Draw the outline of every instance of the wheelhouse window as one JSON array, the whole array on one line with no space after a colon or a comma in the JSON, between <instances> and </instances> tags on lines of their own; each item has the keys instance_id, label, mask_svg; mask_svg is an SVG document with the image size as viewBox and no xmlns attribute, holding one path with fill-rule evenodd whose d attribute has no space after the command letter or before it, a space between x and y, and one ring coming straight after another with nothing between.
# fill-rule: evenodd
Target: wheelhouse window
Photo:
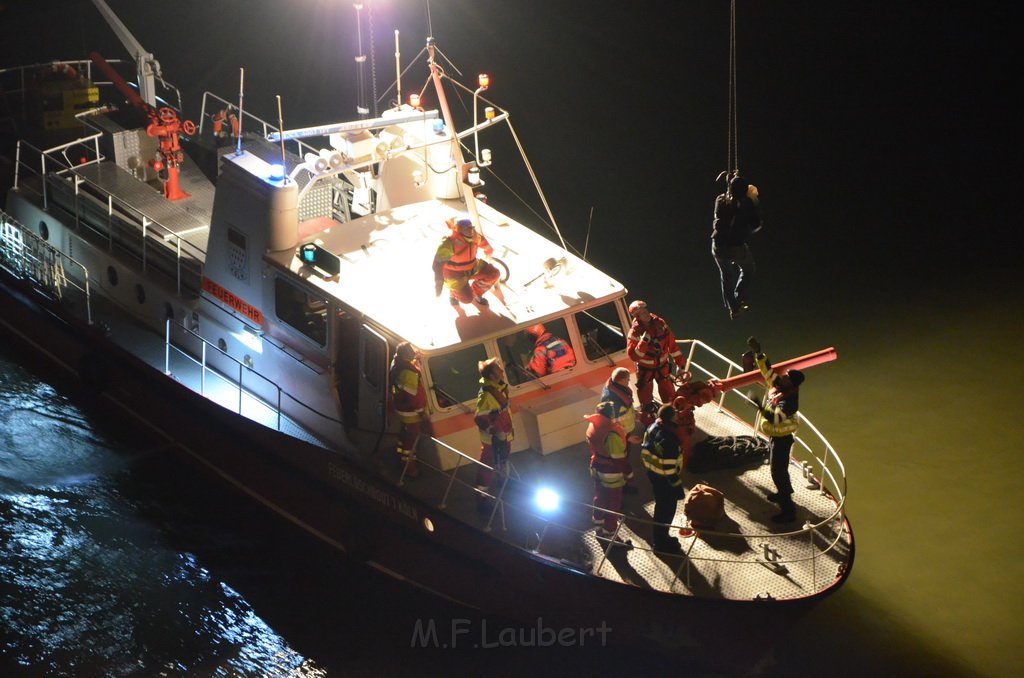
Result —
<instances>
[{"instance_id":1,"label":"wheelhouse window","mask_svg":"<svg viewBox=\"0 0 1024 678\"><path fill-rule=\"evenodd\" d=\"M501 337L497 341L502 361L504 365L509 383L515 385L529 382L540 376L571 367L574 361L559 357L552 361L544 361L543 357L537 360L547 363L539 367L535 360L536 335L531 334L525 329ZM551 339L557 338L563 340L571 346L566 321L561 318L543 322L544 334L551 334Z\"/></svg>"},{"instance_id":2,"label":"wheelhouse window","mask_svg":"<svg viewBox=\"0 0 1024 678\"><path fill-rule=\"evenodd\" d=\"M478 363L487 358L486 350L481 343L455 352L437 356L433 356L428 359L428 365L434 392L440 407L452 407L458 403L472 401L476 399L479 388L479 372Z\"/></svg>"},{"instance_id":3,"label":"wheelhouse window","mask_svg":"<svg viewBox=\"0 0 1024 678\"><path fill-rule=\"evenodd\" d=\"M281 278L275 278L275 312L278 318L322 347L326 344L326 315L327 305L325 300L312 295L307 291Z\"/></svg>"},{"instance_id":4,"label":"wheelhouse window","mask_svg":"<svg viewBox=\"0 0 1024 678\"><path fill-rule=\"evenodd\" d=\"M616 302L607 304L580 312L574 316L582 339L585 353L588 360L595 361L625 349L626 342Z\"/></svg>"}]
</instances>

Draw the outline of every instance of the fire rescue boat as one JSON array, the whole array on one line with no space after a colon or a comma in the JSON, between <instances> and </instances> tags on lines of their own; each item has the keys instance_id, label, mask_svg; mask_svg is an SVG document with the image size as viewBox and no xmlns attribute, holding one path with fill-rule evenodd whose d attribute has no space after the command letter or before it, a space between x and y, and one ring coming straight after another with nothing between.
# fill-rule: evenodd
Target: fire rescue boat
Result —
<instances>
[{"instance_id":1,"label":"fire rescue boat","mask_svg":"<svg viewBox=\"0 0 1024 678\"><path fill-rule=\"evenodd\" d=\"M548 209L549 223L519 221L485 201L480 191L495 169L485 143L491 135L510 132L519 146L507 110L491 100L487 76L467 87L449 75L432 38L423 52L429 89L375 117L296 130L243 109L242 103L205 93L196 124L159 94L156 64L118 20L110 22L137 62L134 88L99 54L58 64L74 70L78 89L101 94L60 142L27 128L12 150L15 172L2 215L0 329L88 388L93 396L308 533L378 570L475 609L528 623L582 627L606 623L623 636L685 649L733 632L742 617L768 627L837 589L850 574L855 544L845 513L846 474L838 452L802 413L790 467L799 520L776 525L766 494L773 486L762 452L683 474L685 485L708 484L724 494L724 516L711 526L690 524L681 504L669 529L681 542L682 553L658 553L651 543L653 501L635 444L631 454L639 494L626 496L618 536L632 541L629 549L595 536L585 421L614 367L635 368L626 353L627 288L566 246ZM698 339L682 339L676 406L694 422L689 447L720 441L763 442L756 426L758 396L740 391L764 386L762 379ZM454 304L435 292L431 260L451 221L462 218L488 239L500 279L482 303ZM481 361L497 358L506 368L515 433L509 462L496 470L500 481L484 490L476 486L481 441L474 419ZM400 341L416 348L427 389L430 430L417 440L418 476L413 479L395 452L398 421L389 404L388 365ZM541 377L527 369L537 324L571 346L576 361ZM8 97L31 97L23 75L54 64L0 70ZM472 118L457 122L446 98L453 87L472 100ZM408 279L400 303L380 303L396 268ZM837 357L830 348L781 364L806 369Z\"/></svg>"}]
</instances>

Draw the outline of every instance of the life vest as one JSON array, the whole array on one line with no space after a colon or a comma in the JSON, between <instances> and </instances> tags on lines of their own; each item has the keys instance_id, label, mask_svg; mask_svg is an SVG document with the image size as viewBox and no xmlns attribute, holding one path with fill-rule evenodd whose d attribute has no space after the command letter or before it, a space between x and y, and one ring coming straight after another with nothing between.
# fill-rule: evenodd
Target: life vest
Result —
<instances>
[{"instance_id":1,"label":"life vest","mask_svg":"<svg viewBox=\"0 0 1024 678\"><path fill-rule=\"evenodd\" d=\"M409 419L415 420L419 418L426 405L426 395L421 372L413 363L397 359L392 362L389 373L389 381L392 399L392 405L396 413L403 421Z\"/></svg>"},{"instance_id":2,"label":"life vest","mask_svg":"<svg viewBox=\"0 0 1024 678\"><path fill-rule=\"evenodd\" d=\"M594 413L583 417L589 423L586 435L586 440L591 453L590 467L592 476L604 486L612 489L624 486L627 480L633 473L626 457L627 451L624 432L621 426L612 422L609 418L599 413Z\"/></svg>"},{"instance_id":3,"label":"life vest","mask_svg":"<svg viewBox=\"0 0 1024 678\"><path fill-rule=\"evenodd\" d=\"M479 236L475 234L472 238L467 239L459 233L454 233L449 238L453 252L452 256L445 262L445 268L447 271L463 273L472 270L475 265L477 259L476 255Z\"/></svg>"},{"instance_id":4,"label":"life vest","mask_svg":"<svg viewBox=\"0 0 1024 678\"><path fill-rule=\"evenodd\" d=\"M531 371L540 376L575 366L576 362L574 353L570 345L565 341L547 332L536 341L533 358L530 364Z\"/></svg>"},{"instance_id":5,"label":"life vest","mask_svg":"<svg viewBox=\"0 0 1024 678\"><path fill-rule=\"evenodd\" d=\"M494 438L505 441L510 441L514 437L508 392L508 383L500 383L481 378L474 421L479 429L481 443L486 444L491 444Z\"/></svg>"}]
</instances>

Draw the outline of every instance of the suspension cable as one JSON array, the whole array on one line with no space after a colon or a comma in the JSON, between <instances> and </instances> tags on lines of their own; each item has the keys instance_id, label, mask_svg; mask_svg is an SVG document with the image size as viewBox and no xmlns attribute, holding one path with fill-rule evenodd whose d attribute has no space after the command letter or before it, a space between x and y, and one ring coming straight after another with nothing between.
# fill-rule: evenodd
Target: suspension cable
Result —
<instances>
[{"instance_id":1,"label":"suspension cable","mask_svg":"<svg viewBox=\"0 0 1024 678\"><path fill-rule=\"evenodd\" d=\"M729 88L728 99L729 97L727 144L728 144L726 170L734 175L739 174L738 131L737 73L737 65L736 14L736 0L731 0L730 7L729 73Z\"/></svg>"}]
</instances>

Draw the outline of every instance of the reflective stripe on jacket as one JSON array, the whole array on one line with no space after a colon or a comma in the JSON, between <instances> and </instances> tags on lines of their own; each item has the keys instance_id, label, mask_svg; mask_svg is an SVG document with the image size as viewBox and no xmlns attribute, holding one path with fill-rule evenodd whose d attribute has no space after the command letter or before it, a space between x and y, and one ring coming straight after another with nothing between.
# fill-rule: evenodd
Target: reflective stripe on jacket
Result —
<instances>
[{"instance_id":1,"label":"reflective stripe on jacket","mask_svg":"<svg viewBox=\"0 0 1024 678\"><path fill-rule=\"evenodd\" d=\"M508 392L509 384L481 378L476 408L476 415L474 420L479 430L481 442L485 444L491 444L494 439L505 441L511 441L514 437Z\"/></svg>"},{"instance_id":2,"label":"reflective stripe on jacket","mask_svg":"<svg viewBox=\"0 0 1024 678\"><path fill-rule=\"evenodd\" d=\"M541 376L574 366L576 361L573 349L567 342L546 332L539 338L535 344L533 356L528 367L536 376Z\"/></svg>"},{"instance_id":3,"label":"reflective stripe on jacket","mask_svg":"<svg viewBox=\"0 0 1024 678\"><path fill-rule=\"evenodd\" d=\"M666 477L672 485L677 486L682 485L682 480L679 474L683 466L682 452L680 442L678 437L668 424L659 418L646 431L641 448L641 458L645 467L649 472Z\"/></svg>"},{"instance_id":4,"label":"reflective stripe on jacket","mask_svg":"<svg viewBox=\"0 0 1024 678\"><path fill-rule=\"evenodd\" d=\"M627 339L627 355L641 368L652 370L657 369L667 364L670 358L681 368L685 362L679 349L672 331L663 319L652 313L650 321L645 327L637 320L633 320Z\"/></svg>"},{"instance_id":5,"label":"reflective stripe on jacket","mask_svg":"<svg viewBox=\"0 0 1024 678\"><path fill-rule=\"evenodd\" d=\"M421 373L417 366L410 362L401 360L396 357L392 363L389 373L393 407L400 420L404 423L411 423L421 419L426 406L426 394Z\"/></svg>"},{"instance_id":6,"label":"reflective stripe on jacket","mask_svg":"<svg viewBox=\"0 0 1024 678\"><path fill-rule=\"evenodd\" d=\"M591 453L591 475L604 486L612 489L623 487L628 479L633 475L631 466L628 461L625 434L621 426L612 422L609 418L597 412L584 417L589 423L585 438Z\"/></svg>"},{"instance_id":7,"label":"reflective stripe on jacket","mask_svg":"<svg viewBox=\"0 0 1024 678\"><path fill-rule=\"evenodd\" d=\"M765 356L762 354L755 357L755 362L765 381L771 388L768 397L768 406L764 412L765 416L761 420L758 427L761 432L771 437L783 437L794 433L800 428L797 414L798 406L798 389L794 388L786 390L778 389L775 385L778 376L773 369Z\"/></svg>"}]
</instances>

